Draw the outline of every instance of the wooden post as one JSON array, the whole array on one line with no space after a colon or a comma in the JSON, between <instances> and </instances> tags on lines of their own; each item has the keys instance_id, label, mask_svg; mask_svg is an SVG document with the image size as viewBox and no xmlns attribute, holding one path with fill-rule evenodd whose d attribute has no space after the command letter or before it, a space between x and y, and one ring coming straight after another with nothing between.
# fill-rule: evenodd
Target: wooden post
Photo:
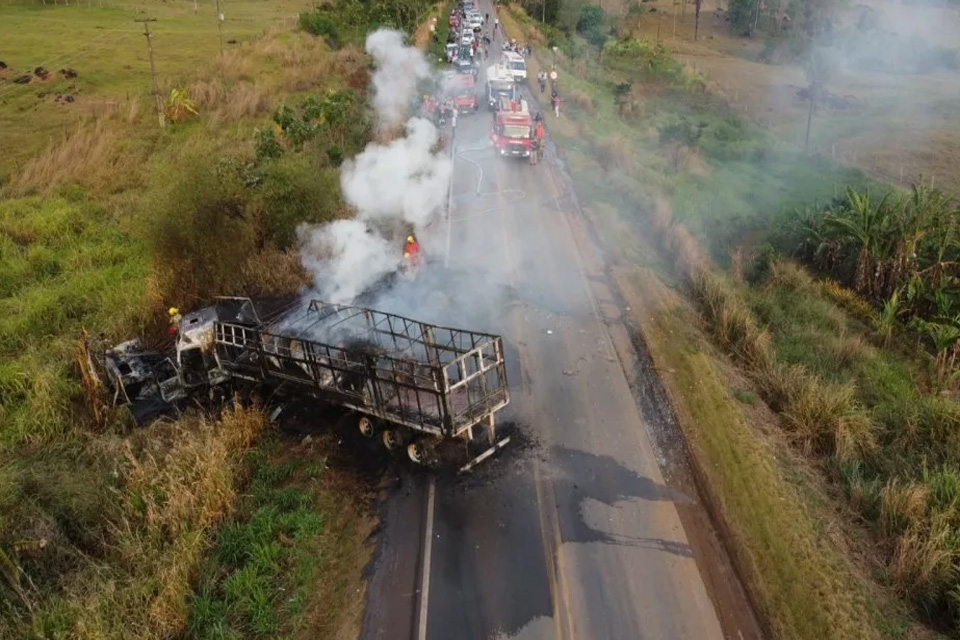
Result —
<instances>
[{"instance_id":1,"label":"wooden post","mask_svg":"<svg viewBox=\"0 0 960 640\"><path fill-rule=\"evenodd\" d=\"M222 14L221 9L220 0L216 0L217 22L218 23L219 41L220 57L222 61L223 55L223 41L222 26L224 19L223 12Z\"/></svg>"},{"instance_id":2,"label":"wooden post","mask_svg":"<svg viewBox=\"0 0 960 640\"><path fill-rule=\"evenodd\" d=\"M144 34L147 40L149 60L150 62L154 94L159 124L162 128L166 125L163 109L163 102L160 94L153 54L152 41L152 35L149 29L149 22L157 21L155 19L144 19L134 20L137 22L142 22L145 30Z\"/></svg>"}]
</instances>

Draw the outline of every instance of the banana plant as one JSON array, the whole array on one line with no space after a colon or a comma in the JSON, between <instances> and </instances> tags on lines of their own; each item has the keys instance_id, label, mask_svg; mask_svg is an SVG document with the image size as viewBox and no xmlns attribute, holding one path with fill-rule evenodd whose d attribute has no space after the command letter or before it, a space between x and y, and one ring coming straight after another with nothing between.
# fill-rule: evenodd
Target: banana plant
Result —
<instances>
[{"instance_id":1,"label":"banana plant","mask_svg":"<svg viewBox=\"0 0 960 640\"><path fill-rule=\"evenodd\" d=\"M168 120L173 123L182 123L194 115L198 115L197 109L185 90L181 89L173 89L170 94L164 105L164 111Z\"/></svg>"}]
</instances>

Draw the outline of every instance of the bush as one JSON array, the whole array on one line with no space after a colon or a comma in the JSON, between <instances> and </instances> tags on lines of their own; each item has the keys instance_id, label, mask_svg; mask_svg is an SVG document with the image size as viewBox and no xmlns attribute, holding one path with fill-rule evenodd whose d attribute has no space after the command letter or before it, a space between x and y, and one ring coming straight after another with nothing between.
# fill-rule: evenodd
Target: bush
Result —
<instances>
[{"instance_id":1,"label":"bush","mask_svg":"<svg viewBox=\"0 0 960 640\"><path fill-rule=\"evenodd\" d=\"M584 37L587 41L596 46L601 46L606 39L607 31L605 24L605 14L603 10L600 6L591 4L585 4L580 7L579 15L576 27L576 31Z\"/></svg>"},{"instance_id":2,"label":"bush","mask_svg":"<svg viewBox=\"0 0 960 640\"><path fill-rule=\"evenodd\" d=\"M242 163L237 160L222 160L207 151L184 160L173 175L167 175L166 185L155 197L150 207L146 237L151 252L162 305L190 308L217 295L243 294L242 284L237 267L258 250L256 225L248 206L249 193L240 170Z\"/></svg>"},{"instance_id":3,"label":"bush","mask_svg":"<svg viewBox=\"0 0 960 640\"><path fill-rule=\"evenodd\" d=\"M341 47L343 43L337 24L337 19L332 12L324 12L319 9L315 10L317 11L300 13L299 24L301 28L311 34L324 37L330 47L336 49Z\"/></svg>"},{"instance_id":4,"label":"bush","mask_svg":"<svg viewBox=\"0 0 960 640\"><path fill-rule=\"evenodd\" d=\"M296 242L296 229L301 223L318 224L332 220L339 215L343 207L340 191L338 171L318 166L307 158L289 157L265 164L262 168L262 182L260 188L265 232L280 249L290 248Z\"/></svg>"}]
</instances>

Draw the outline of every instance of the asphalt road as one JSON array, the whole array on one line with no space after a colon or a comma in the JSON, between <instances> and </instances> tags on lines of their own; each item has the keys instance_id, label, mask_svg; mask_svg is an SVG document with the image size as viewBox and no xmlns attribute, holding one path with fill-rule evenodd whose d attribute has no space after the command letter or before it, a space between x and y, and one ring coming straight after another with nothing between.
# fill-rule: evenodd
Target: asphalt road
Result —
<instances>
[{"instance_id":1,"label":"asphalt road","mask_svg":"<svg viewBox=\"0 0 960 640\"><path fill-rule=\"evenodd\" d=\"M488 139L492 117L483 105L477 114L460 117L454 139L455 174L449 223L423 243L426 251L442 255L449 269L471 275L449 283L450 321L503 334L507 350L512 403L497 419L514 426L524 440L465 480L402 477L387 503L377 558L372 569L363 637L476 640L499 638L611 639L736 638L738 631L722 628L677 511L696 499L665 484L648 428L643 421L610 330L616 314L597 302L598 275L584 267L584 236L576 232L574 204L551 148L543 165L496 157ZM554 115L544 110L547 133ZM539 109L525 87L533 111Z\"/></svg>"}]
</instances>

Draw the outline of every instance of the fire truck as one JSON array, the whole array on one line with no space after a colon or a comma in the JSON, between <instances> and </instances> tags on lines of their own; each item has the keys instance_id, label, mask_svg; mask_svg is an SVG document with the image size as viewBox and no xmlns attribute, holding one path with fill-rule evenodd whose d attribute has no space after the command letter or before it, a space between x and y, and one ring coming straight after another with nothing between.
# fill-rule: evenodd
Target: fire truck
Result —
<instances>
[{"instance_id":1,"label":"fire truck","mask_svg":"<svg viewBox=\"0 0 960 640\"><path fill-rule=\"evenodd\" d=\"M503 65L499 64L491 65L487 70L487 95L489 108L493 110L497 107L501 98L505 98L509 100L517 100L519 97L519 92L517 86L509 69Z\"/></svg>"},{"instance_id":2,"label":"fire truck","mask_svg":"<svg viewBox=\"0 0 960 640\"><path fill-rule=\"evenodd\" d=\"M506 98L501 98L494 116L494 122L491 140L499 155L503 157L529 157L532 149L532 120L526 100L510 100Z\"/></svg>"},{"instance_id":3,"label":"fire truck","mask_svg":"<svg viewBox=\"0 0 960 640\"><path fill-rule=\"evenodd\" d=\"M459 74L451 79L450 93L454 103L455 108L461 113L469 113L478 109L474 76L467 74Z\"/></svg>"}]
</instances>

